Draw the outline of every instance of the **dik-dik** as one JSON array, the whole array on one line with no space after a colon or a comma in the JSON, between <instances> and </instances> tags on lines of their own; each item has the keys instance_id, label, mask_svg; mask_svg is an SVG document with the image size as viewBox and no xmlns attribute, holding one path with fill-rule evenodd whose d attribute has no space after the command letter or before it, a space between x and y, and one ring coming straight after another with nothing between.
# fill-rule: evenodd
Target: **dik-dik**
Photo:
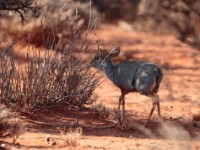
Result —
<instances>
[{"instance_id":1,"label":"dik-dik","mask_svg":"<svg viewBox=\"0 0 200 150\"><path fill-rule=\"evenodd\" d=\"M138 92L143 95L150 97L152 100L152 108L149 114L145 127L147 127L156 106L157 106L159 118L161 116L160 111L160 106L159 97L157 93L159 89L159 86L163 77L163 73L161 68L156 64L148 62L142 61L123 61L117 64L113 64L112 59L114 57L118 56L120 53L120 47L115 47L110 53L106 50L102 50L100 49L95 56L91 63L91 66L104 71L107 76L121 91L121 95L119 98L118 112L120 112L120 106L122 103L122 118L121 120L119 116L119 121L123 130L126 129L125 118L125 95L129 93L130 92Z\"/></svg>"}]
</instances>

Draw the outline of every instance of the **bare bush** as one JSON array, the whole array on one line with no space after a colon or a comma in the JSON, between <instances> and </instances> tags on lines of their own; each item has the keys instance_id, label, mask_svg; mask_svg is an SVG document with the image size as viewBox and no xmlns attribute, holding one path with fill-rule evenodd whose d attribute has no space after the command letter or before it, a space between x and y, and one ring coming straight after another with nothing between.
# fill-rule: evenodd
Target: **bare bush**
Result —
<instances>
[{"instance_id":1,"label":"bare bush","mask_svg":"<svg viewBox=\"0 0 200 150\"><path fill-rule=\"evenodd\" d=\"M66 16L65 12L67 4L64 4L56 17L58 17L53 21L47 17L42 20L42 24L40 24L40 30L34 35L40 38L33 38L36 39L43 43L43 50L29 47L28 46L26 58L27 62L21 66L19 62L15 61L14 56L10 55L13 47L16 42L12 42L5 48L0 56L0 102L17 111L24 111L36 108L40 110L49 106L56 105L64 105L67 107L74 107L81 108L88 104L92 104L94 100L90 98L94 89L97 84L98 80L94 78L94 74L89 72L89 66L83 63L83 53L88 50L91 39L87 39L88 36L92 28L96 26L96 22L91 20L86 33L83 34L78 28L77 22L70 24L69 20L70 16ZM70 32L71 38L67 37L67 32ZM66 32L67 26L72 26ZM78 17L77 13L71 18ZM48 31L44 26L48 24ZM58 36L63 30L63 35ZM83 39L79 38L82 33ZM58 48L60 52L56 51ZM51 15L55 17L55 14Z\"/></svg>"},{"instance_id":2,"label":"bare bush","mask_svg":"<svg viewBox=\"0 0 200 150\"><path fill-rule=\"evenodd\" d=\"M89 43L85 41L87 37L81 41L76 34L70 43L65 45L65 47L61 53L56 53L51 50L44 49L44 55L41 55L39 50L28 48L27 51L27 62L25 65L21 65L15 61L9 54L9 50L13 47L14 42L8 45L0 56L0 102L18 111L24 111L36 108L41 109L54 105L64 105L67 107L74 107L81 108L85 105L94 103L90 98L99 80L94 78L95 73L93 74L89 72L89 66L82 63L83 61L82 53L88 49Z\"/></svg>"}]
</instances>

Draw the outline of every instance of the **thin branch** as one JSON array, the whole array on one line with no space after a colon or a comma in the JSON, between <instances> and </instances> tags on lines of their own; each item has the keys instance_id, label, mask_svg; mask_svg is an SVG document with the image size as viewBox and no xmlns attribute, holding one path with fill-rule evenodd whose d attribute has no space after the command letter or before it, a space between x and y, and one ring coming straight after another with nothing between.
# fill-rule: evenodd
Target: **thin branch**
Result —
<instances>
[{"instance_id":1,"label":"thin branch","mask_svg":"<svg viewBox=\"0 0 200 150\"><path fill-rule=\"evenodd\" d=\"M42 6L36 5L36 2L29 0L22 1L20 0L21 1L16 1L12 2L8 1L0 1L0 11L13 11L19 14L21 19L22 24L23 23L25 19L25 15L30 12L31 12L36 16L34 17L38 17L40 14L41 10L45 5Z\"/></svg>"}]
</instances>

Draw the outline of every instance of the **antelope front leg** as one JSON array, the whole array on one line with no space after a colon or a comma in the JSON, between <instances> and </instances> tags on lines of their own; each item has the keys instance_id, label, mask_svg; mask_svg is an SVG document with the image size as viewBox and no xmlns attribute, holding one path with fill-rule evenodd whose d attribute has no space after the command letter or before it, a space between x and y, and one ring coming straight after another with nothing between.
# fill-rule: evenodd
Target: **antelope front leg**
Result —
<instances>
[{"instance_id":1,"label":"antelope front leg","mask_svg":"<svg viewBox=\"0 0 200 150\"><path fill-rule=\"evenodd\" d=\"M124 101L125 95L122 93L120 97L119 98L118 112L117 116L118 114L118 118L119 126L120 126L122 130L126 130L125 115L125 99ZM122 119L121 117L120 106L122 103Z\"/></svg>"},{"instance_id":2,"label":"antelope front leg","mask_svg":"<svg viewBox=\"0 0 200 150\"><path fill-rule=\"evenodd\" d=\"M125 111L125 98L124 100L125 96L123 95L122 104L123 108L123 112L122 117L123 117L122 120L122 128L121 126L122 130L127 130L126 124Z\"/></svg>"},{"instance_id":3,"label":"antelope front leg","mask_svg":"<svg viewBox=\"0 0 200 150\"><path fill-rule=\"evenodd\" d=\"M122 97L123 99L122 94L119 98L118 110L117 113L118 122L121 126L122 123L121 120L120 107L120 106L122 102Z\"/></svg>"}]
</instances>

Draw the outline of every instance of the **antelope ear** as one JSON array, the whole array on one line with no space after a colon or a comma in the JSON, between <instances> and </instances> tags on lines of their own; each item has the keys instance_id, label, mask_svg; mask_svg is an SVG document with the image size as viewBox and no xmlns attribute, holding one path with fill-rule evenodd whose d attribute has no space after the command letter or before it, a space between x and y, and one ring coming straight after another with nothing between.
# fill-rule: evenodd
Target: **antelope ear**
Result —
<instances>
[{"instance_id":1,"label":"antelope ear","mask_svg":"<svg viewBox=\"0 0 200 150\"><path fill-rule=\"evenodd\" d=\"M119 55L120 53L120 46L117 46L119 47L115 47L110 53L110 56L113 57L115 57Z\"/></svg>"}]
</instances>

